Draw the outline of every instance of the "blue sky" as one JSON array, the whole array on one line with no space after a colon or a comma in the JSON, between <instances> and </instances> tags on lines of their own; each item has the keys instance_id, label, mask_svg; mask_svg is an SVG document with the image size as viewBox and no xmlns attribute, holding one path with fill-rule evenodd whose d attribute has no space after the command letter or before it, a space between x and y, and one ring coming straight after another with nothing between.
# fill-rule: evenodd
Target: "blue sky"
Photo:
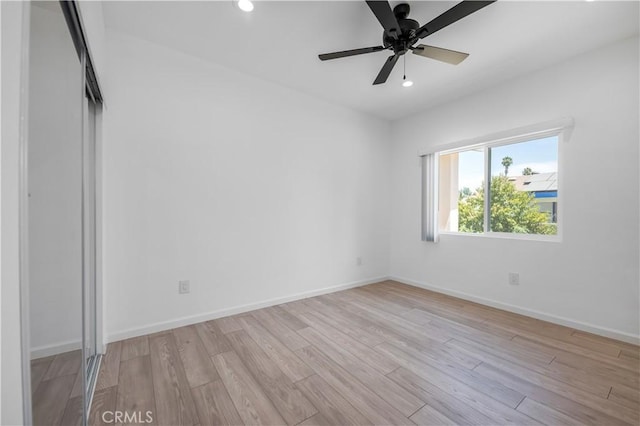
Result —
<instances>
[{"instance_id":1,"label":"blue sky","mask_svg":"<svg viewBox=\"0 0 640 426\"><path fill-rule=\"evenodd\" d=\"M509 168L509 176L521 175L524 168L529 167L535 172L541 173L557 171L557 144L559 139L555 136L492 148L492 159L491 163L492 175L504 174L504 168L501 164L503 157L510 156L513 160L513 164ZM461 152L459 156L459 190L467 186L473 191L480 186L483 180L484 172L484 165L483 150L478 151L469 151Z\"/></svg>"}]
</instances>

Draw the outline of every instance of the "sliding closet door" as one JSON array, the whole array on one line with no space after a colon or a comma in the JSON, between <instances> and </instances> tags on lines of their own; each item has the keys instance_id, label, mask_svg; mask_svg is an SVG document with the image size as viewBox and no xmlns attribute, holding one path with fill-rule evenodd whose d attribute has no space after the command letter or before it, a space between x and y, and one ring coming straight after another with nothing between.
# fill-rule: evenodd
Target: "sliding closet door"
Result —
<instances>
[{"instance_id":1,"label":"sliding closet door","mask_svg":"<svg viewBox=\"0 0 640 426\"><path fill-rule=\"evenodd\" d=\"M86 365L86 380L88 384L95 383L92 376L97 374L96 361L97 363L96 296L96 120L97 106L88 96L84 99L85 109L85 133L83 143L83 214L84 218L83 225L83 233L84 239L83 248L84 254L83 258L84 280L83 286L84 300L83 318L84 322L84 357Z\"/></svg>"},{"instance_id":2,"label":"sliding closet door","mask_svg":"<svg viewBox=\"0 0 640 426\"><path fill-rule=\"evenodd\" d=\"M84 380L82 349L83 221L83 132L84 72L59 3L55 2L34 2L31 6L30 41L27 178L28 198L28 276L32 403L33 423L50 425L74 423L74 404L83 402Z\"/></svg>"}]
</instances>

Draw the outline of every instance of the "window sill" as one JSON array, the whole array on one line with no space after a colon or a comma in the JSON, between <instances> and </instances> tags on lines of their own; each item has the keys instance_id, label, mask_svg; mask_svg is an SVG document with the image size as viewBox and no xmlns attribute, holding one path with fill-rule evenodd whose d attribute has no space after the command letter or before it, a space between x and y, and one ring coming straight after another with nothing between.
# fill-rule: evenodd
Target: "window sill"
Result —
<instances>
[{"instance_id":1,"label":"window sill","mask_svg":"<svg viewBox=\"0 0 640 426\"><path fill-rule=\"evenodd\" d=\"M501 239L520 240L542 242L548 242L559 243L563 241L560 235L549 235L527 234L505 233L490 232L488 233L475 233L453 232L445 232L443 231L438 234L444 236L480 238L488 238Z\"/></svg>"}]
</instances>

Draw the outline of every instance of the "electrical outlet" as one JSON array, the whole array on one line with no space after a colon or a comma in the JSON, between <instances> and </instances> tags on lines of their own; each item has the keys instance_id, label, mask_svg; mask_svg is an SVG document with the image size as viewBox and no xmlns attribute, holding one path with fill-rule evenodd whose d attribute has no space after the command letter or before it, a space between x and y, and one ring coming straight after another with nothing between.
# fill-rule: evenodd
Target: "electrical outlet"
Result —
<instances>
[{"instance_id":1,"label":"electrical outlet","mask_svg":"<svg viewBox=\"0 0 640 426\"><path fill-rule=\"evenodd\" d=\"M185 294L190 293L190 281L188 280L182 280L184 281L179 281L179 294Z\"/></svg>"},{"instance_id":2,"label":"electrical outlet","mask_svg":"<svg viewBox=\"0 0 640 426\"><path fill-rule=\"evenodd\" d=\"M357 266L361 266L363 263L363 262L361 257L357 257L356 260L356 264Z\"/></svg>"},{"instance_id":3,"label":"electrical outlet","mask_svg":"<svg viewBox=\"0 0 640 426\"><path fill-rule=\"evenodd\" d=\"M509 274L508 272L508 280L510 285L518 285L520 284L519 277L519 273L510 272Z\"/></svg>"}]
</instances>

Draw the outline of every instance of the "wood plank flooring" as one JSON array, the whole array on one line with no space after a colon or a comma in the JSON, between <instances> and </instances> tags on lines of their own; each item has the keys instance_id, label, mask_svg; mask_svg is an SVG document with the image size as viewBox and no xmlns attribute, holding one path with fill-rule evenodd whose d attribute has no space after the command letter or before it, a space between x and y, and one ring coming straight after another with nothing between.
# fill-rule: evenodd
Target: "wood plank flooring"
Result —
<instances>
[{"instance_id":1,"label":"wood plank flooring","mask_svg":"<svg viewBox=\"0 0 640 426\"><path fill-rule=\"evenodd\" d=\"M154 424L170 425L255 424L277 425L450 424L515 425L557 424L640 425L640 347L386 280L385 282L284 304L247 313L110 344L102 364L90 419L95 426L103 424L102 413L108 411L151 412ZM70 393L74 381L62 373L72 370L71 356L43 362L34 366L34 379L41 384L36 392L52 395ZM52 424L61 422L65 411L48 414Z\"/></svg>"},{"instance_id":2,"label":"wood plank flooring","mask_svg":"<svg viewBox=\"0 0 640 426\"><path fill-rule=\"evenodd\" d=\"M32 360L31 365L32 413L34 425L44 425L77 424L76 420L81 421L82 396L81 351L77 350L56 355Z\"/></svg>"}]
</instances>

